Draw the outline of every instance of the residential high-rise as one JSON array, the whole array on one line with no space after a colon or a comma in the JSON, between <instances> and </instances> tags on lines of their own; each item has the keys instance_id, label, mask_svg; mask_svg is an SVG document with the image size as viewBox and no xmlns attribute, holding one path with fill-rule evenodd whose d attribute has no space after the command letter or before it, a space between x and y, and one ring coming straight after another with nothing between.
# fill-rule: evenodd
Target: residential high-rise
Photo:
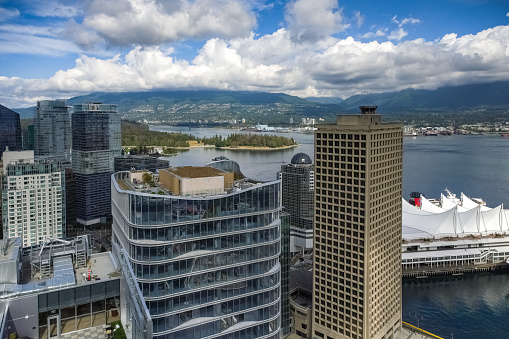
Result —
<instances>
[{"instance_id":1,"label":"residential high-rise","mask_svg":"<svg viewBox=\"0 0 509 339\"><path fill-rule=\"evenodd\" d=\"M76 179L76 215L78 222L87 225L94 224L111 215L111 204L110 177L114 169L114 157L121 155L121 143L120 116L115 105L93 103L74 105L74 111L72 115L72 166Z\"/></svg>"},{"instance_id":2,"label":"residential high-rise","mask_svg":"<svg viewBox=\"0 0 509 339\"><path fill-rule=\"evenodd\" d=\"M44 101L38 101L34 117L34 132L35 136L34 149L35 158L46 157L53 157L62 162L70 162L71 140L71 119L69 109L65 100L46 100Z\"/></svg>"},{"instance_id":3,"label":"residential high-rise","mask_svg":"<svg viewBox=\"0 0 509 339\"><path fill-rule=\"evenodd\" d=\"M112 238L113 248L120 246L126 254L144 298L153 323L153 336L158 339L183 338L212 338L216 339L237 338L281 338L281 266L279 261L281 234L279 181L256 183L246 180L236 181L233 173L207 166L203 167L184 167L159 170L159 183L147 179L148 171L118 172L112 176L112 211L113 215Z\"/></svg>"},{"instance_id":4,"label":"residential high-rise","mask_svg":"<svg viewBox=\"0 0 509 339\"><path fill-rule=\"evenodd\" d=\"M382 123L381 115L376 114L376 106L361 106L361 115L338 115L336 124L319 125L315 135L315 212L314 237L313 337L325 339L341 339L345 338L372 339L391 338L393 333L401 327L401 257L402 207L401 203L402 175L402 125Z\"/></svg>"},{"instance_id":5,"label":"residential high-rise","mask_svg":"<svg viewBox=\"0 0 509 339\"><path fill-rule=\"evenodd\" d=\"M314 166L309 156L304 153L297 153L292 158L290 164L282 165L279 174L281 180L282 192L282 204L285 211L290 214L290 252L299 252L311 251L313 248L313 219L314 209L313 205L314 193Z\"/></svg>"},{"instance_id":6,"label":"residential high-rise","mask_svg":"<svg viewBox=\"0 0 509 339\"><path fill-rule=\"evenodd\" d=\"M10 151L17 151L21 150L22 146L21 133L20 118L19 114L0 104L0 160L3 153L8 146Z\"/></svg>"},{"instance_id":7,"label":"residential high-rise","mask_svg":"<svg viewBox=\"0 0 509 339\"><path fill-rule=\"evenodd\" d=\"M51 160L34 160L33 151L23 151L17 152L5 151L3 155L2 198L2 213L4 233L4 238L13 238L18 237L22 238L23 247L36 245L46 241L48 237L55 238L65 238L65 179L64 172L57 161Z\"/></svg>"}]
</instances>

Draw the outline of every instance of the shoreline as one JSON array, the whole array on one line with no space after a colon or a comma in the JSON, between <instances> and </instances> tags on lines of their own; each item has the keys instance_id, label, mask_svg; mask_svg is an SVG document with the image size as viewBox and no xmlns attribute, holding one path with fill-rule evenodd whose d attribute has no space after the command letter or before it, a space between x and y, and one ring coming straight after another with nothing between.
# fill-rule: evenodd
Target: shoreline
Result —
<instances>
[{"instance_id":1,"label":"shoreline","mask_svg":"<svg viewBox=\"0 0 509 339\"><path fill-rule=\"evenodd\" d=\"M217 147L217 149L227 150L231 150L235 151L236 150L243 150L264 151L273 151L286 149L290 149L298 146L298 144L295 145L285 146L273 148L268 147L250 146L243 146L233 147L229 146L221 147Z\"/></svg>"},{"instance_id":2,"label":"shoreline","mask_svg":"<svg viewBox=\"0 0 509 339\"><path fill-rule=\"evenodd\" d=\"M294 145L272 148L268 147L248 146L243 146L233 147L227 146L221 147L217 147L214 145L203 145L191 146L181 147L159 146L147 146L145 147L158 148L162 148L164 147L169 149L182 150L187 150L199 148L212 148L224 150L242 150L265 151L270 151L277 150L290 149L298 146L298 144ZM122 148L133 148L136 146L122 146Z\"/></svg>"}]
</instances>

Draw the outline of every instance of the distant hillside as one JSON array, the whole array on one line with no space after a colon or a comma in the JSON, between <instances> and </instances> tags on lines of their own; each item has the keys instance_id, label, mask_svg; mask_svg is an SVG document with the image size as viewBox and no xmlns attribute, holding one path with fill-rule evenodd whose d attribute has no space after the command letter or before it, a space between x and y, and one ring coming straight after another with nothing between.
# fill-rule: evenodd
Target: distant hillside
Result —
<instances>
[{"instance_id":1,"label":"distant hillside","mask_svg":"<svg viewBox=\"0 0 509 339\"><path fill-rule=\"evenodd\" d=\"M103 92L96 92L88 95L75 97L68 100L69 104L88 102L102 102L115 103L120 106L128 107L143 104L162 104L171 103L206 104L210 103L219 104L234 104L253 105L283 103L288 104L309 104L307 100L297 97L281 93L272 93L241 91L224 91L200 90L198 91L162 91L140 92L115 92L111 93Z\"/></svg>"},{"instance_id":2,"label":"distant hillside","mask_svg":"<svg viewBox=\"0 0 509 339\"><path fill-rule=\"evenodd\" d=\"M224 124L245 119L245 125L260 123L283 125L289 123L291 117L296 123L302 118L322 118L330 122L338 113L358 112L359 105L378 105L380 113L405 113L418 112L462 110L482 107L486 108L509 105L509 81L492 83L440 88L436 90L420 90L408 89L400 91L374 94L356 95L344 100L337 98L309 98L305 99L281 93L273 93L238 91L216 91L212 90L186 91L117 92L112 93L98 92L83 96L75 97L68 100L69 105L87 102L97 102L117 104L119 111L124 119L151 123L186 124L195 123ZM21 114L21 118L33 118L33 107L23 109L12 109Z\"/></svg>"},{"instance_id":3,"label":"distant hillside","mask_svg":"<svg viewBox=\"0 0 509 339\"><path fill-rule=\"evenodd\" d=\"M336 105L325 105L308 101L301 98L280 93L199 90L201 91L164 91L111 93L99 92L84 96L76 97L67 100L70 105L78 103L89 102L115 103L123 117L134 121L163 122L175 124L192 122L211 123L226 123L231 121L245 119L247 123L285 124L289 122L290 117L298 119L302 117L316 118L323 116L334 116L338 112Z\"/></svg>"},{"instance_id":4,"label":"distant hillside","mask_svg":"<svg viewBox=\"0 0 509 339\"><path fill-rule=\"evenodd\" d=\"M343 100L342 98L336 97L306 97L304 99L309 100L307 101L323 104L338 104L342 102Z\"/></svg>"},{"instance_id":5,"label":"distant hillside","mask_svg":"<svg viewBox=\"0 0 509 339\"><path fill-rule=\"evenodd\" d=\"M420 111L435 110L433 111L450 110L460 110L469 109L482 106L490 106L509 105L509 82L494 82L496 83L467 85L451 87L443 87L436 90L424 90L406 89L398 92L356 95L349 98L338 104L339 108L341 112L357 112L360 105L378 105L383 112Z\"/></svg>"}]
</instances>

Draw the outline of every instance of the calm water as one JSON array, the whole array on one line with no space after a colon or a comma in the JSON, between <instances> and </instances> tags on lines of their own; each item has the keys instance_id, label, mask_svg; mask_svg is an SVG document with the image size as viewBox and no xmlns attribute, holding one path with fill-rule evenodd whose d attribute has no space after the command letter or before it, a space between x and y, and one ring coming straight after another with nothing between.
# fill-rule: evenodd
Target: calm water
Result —
<instances>
[{"instance_id":1,"label":"calm water","mask_svg":"<svg viewBox=\"0 0 509 339\"><path fill-rule=\"evenodd\" d=\"M418 191L430 198L438 198L446 187L458 196L462 192L471 197L479 197L484 199L491 208L503 203L509 208L509 139L495 136L438 136L430 137L404 138L403 195L406 199L411 191ZM509 338L509 273L466 276L433 282L403 283L403 319L409 322L445 338L468 339L488 339ZM265 181L276 179L276 173L284 162L289 163L294 153L305 152L313 159L313 134L287 133L282 135L293 138L299 143L298 147L287 150L264 152L235 151L208 149L196 149L169 157L171 166L192 165L204 165L214 157L222 155L238 162L246 176ZM198 136L227 135L234 131L223 129L192 129L156 126L151 129L162 131L178 131Z\"/></svg>"}]
</instances>

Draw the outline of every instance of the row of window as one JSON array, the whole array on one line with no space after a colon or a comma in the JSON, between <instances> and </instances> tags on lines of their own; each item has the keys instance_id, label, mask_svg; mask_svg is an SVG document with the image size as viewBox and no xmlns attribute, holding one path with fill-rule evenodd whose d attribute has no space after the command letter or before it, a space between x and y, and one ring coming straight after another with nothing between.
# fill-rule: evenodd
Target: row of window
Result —
<instances>
[{"instance_id":1,"label":"row of window","mask_svg":"<svg viewBox=\"0 0 509 339\"><path fill-rule=\"evenodd\" d=\"M179 310L183 309L196 307L205 308L207 303L217 304L220 300L224 300L230 298L234 298L238 299L239 296L251 293L262 292L268 289L272 289L271 296L263 293L251 296L246 296L245 301L249 303L254 302L255 306L270 302L277 299L277 295L273 294L277 292L277 287L280 282L279 273L274 273L269 275L244 281L230 282L222 285L210 286L209 288L160 300L147 300L146 304L152 316L175 313L180 313Z\"/></svg>"},{"instance_id":2,"label":"row of window","mask_svg":"<svg viewBox=\"0 0 509 339\"><path fill-rule=\"evenodd\" d=\"M176 338L183 339L205 338L212 337L216 339L280 339L280 322L279 303L260 309L255 310L242 314L237 314L207 323L198 325L182 330L166 334L158 335L154 329L154 339L172 339ZM220 336L216 336L237 324L241 325L244 322L260 322L265 320L266 322L247 327L241 326L241 330L236 331ZM192 319L190 314L184 313L180 315L183 320L188 321ZM154 328L161 327L154 322Z\"/></svg>"}]
</instances>

